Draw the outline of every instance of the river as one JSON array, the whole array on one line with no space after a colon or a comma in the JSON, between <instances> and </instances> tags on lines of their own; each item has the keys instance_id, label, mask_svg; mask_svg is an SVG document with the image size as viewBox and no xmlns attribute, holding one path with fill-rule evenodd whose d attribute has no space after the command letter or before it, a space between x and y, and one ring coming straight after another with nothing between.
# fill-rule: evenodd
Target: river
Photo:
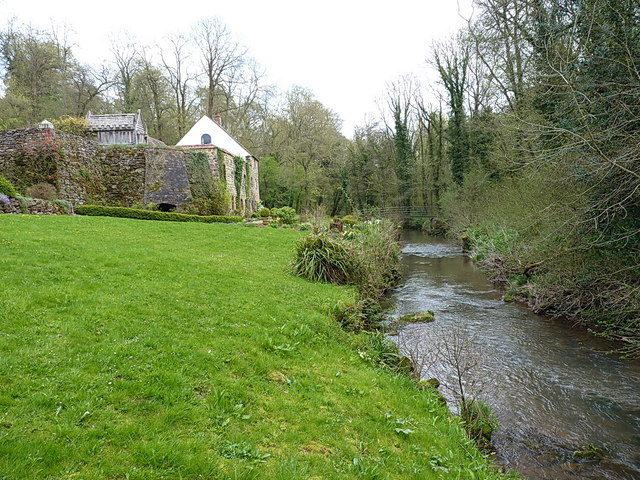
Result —
<instances>
[{"instance_id":1,"label":"river","mask_svg":"<svg viewBox=\"0 0 640 480\"><path fill-rule=\"evenodd\" d=\"M416 231L405 231L403 239L403 281L391 296L394 317L427 310L434 310L436 320L431 323L406 325L394 338L403 348L422 359L424 378L437 376L444 385L439 388L452 403L453 398L446 386L456 382L449 365L433 362L433 348L442 350L442 342L451 343L452 334L470 345L462 351L469 366L475 366L464 379L466 388L472 389L491 406L500 424L492 439L497 452L496 461L530 479L640 479L640 361L624 359L606 353L614 346L565 321L556 320L533 314L525 306L501 301L501 293L453 242L427 237ZM598 448L596 455L574 455L575 451L590 451Z\"/></svg>"}]
</instances>

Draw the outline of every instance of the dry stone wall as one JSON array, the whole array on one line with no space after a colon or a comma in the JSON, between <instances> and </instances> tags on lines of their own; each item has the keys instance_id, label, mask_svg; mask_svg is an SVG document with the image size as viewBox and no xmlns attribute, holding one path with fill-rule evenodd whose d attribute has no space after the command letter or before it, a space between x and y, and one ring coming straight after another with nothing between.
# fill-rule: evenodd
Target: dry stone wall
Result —
<instances>
[{"instance_id":1,"label":"dry stone wall","mask_svg":"<svg viewBox=\"0 0 640 480\"><path fill-rule=\"evenodd\" d=\"M101 168L101 184L104 190L95 201L91 199L81 203L99 203L111 206L131 207L143 204L145 189L145 177L146 163L145 148L132 146L118 146L103 148L100 160Z\"/></svg>"},{"instance_id":2,"label":"dry stone wall","mask_svg":"<svg viewBox=\"0 0 640 480\"><path fill-rule=\"evenodd\" d=\"M61 214L67 213L62 205L55 202L46 200L29 198L30 199L25 199L26 205L24 212L19 199L11 198L9 206L1 201L0 204L0 213L23 214L21 213L46 215Z\"/></svg>"},{"instance_id":3,"label":"dry stone wall","mask_svg":"<svg viewBox=\"0 0 640 480\"><path fill-rule=\"evenodd\" d=\"M100 168L99 164L100 148L94 139L75 136L61 131L36 128L0 131L0 174L8 178L22 193L26 193L26 188L37 183L50 183L56 187L60 197L74 203L81 203L87 196L84 179L99 175Z\"/></svg>"},{"instance_id":4,"label":"dry stone wall","mask_svg":"<svg viewBox=\"0 0 640 480\"><path fill-rule=\"evenodd\" d=\"M95 139L79 137L61 132L56 130L56 135L61 146L62 153L57 162L56 175L56 184L60 197L74 204L83 203L92 193L92 189L95 189L95 182L99 180L102 172L101 159L101 150Z\"/></svg>"}]
</instances>

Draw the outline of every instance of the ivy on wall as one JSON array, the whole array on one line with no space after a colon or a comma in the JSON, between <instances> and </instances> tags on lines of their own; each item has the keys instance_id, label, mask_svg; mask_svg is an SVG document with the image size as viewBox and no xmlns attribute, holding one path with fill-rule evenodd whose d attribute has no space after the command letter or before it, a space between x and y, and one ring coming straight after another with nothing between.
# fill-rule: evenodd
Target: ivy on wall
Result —
<instances>
[{"instance_id":1,"label":"ivy on wall","mask_svg":"<svg viewBox=\"0 0 640 480\"><path fill-rule=\"evenodd\" d=\"M242 181L244 170L245 160L239 156L235 156L234 159L235 172L234 173L234 181L236 189L236 196L238 206L240 203Z\"/></svg>"},{"instance_id":2,"label":"ivy on wall","mask_svg":"<svg viewBox=\"0 0 640 480\"><path fill-rule=\"evenodd\" d=\"M200 215L223 214L227 213L230 209L231 200L223 177L221 175L221 180L216 181L212 174L207 154L200 151L192 151L188 157L187 166L192 197L193 202L189 209L192 213L196 213ZM224 164L219 159L218 166L222 164L224 170Z\"/></svg>"},{"instance_id":3,"label":"ivy on wall","mask_svg":"<svg viewBox=\"0 0 640 480\"><path fill-rule=\"evenodd\" d=\"M246 169L245 186L246 197L247 203L250 201L251 197L251 181L250 166L250 162L246 162L245 165Z\"/></svg>"},{"instance_id":4,"label":"ivy on wall","mask_svg":"<svg viewBox=\"0 0 640 480\"><path fill-rule=\"evenodd\" d=\"M73 175L74 182L83 188L85 192L85 201L88 203L105 203L106 187L104 181L104 174L101 163L99 158L91 157L86 159L86 163L85 167L79 167Z\"/></svg>"},{"instance_id":5,"label":"ivy on wall","mask_svg":"<svg viewBox=\"0 0 640 480\"><path fill-rule=\"evenodd\" d=\"M217 157L218 171L220 180L227 182L226 181L226 176L225 161L224 163L225 156L223 151L219 149L217 151Z\"/></svg>"},{"instance_id":6,"label":"ivy on wall","mask_svg":"<svg viewBox=\"0 0 640 480\"><path fill-rule=\"evenodd\" d=\"M214 189L214 179L209 164L207 156L204 152L196 151L192 151L188 157L187 166L192 195L194 199L197 198L212 196Z\"/></svg>"}]
</instances>

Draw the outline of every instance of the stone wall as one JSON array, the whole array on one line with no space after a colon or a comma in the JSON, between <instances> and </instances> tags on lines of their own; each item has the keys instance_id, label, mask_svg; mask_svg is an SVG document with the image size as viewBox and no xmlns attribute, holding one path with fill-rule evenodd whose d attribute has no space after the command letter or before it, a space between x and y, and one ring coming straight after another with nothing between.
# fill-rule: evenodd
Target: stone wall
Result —
<instances>
[{"instance_id":1,"label":"stone wall","mask_svg":"<svg viewBox=\"0 0 640 480\"><path fill-rule=\"evenodd\" d=\"M189 152L165 148L145 148L145 157L146 161L145 180L146 190L144 194L144 204L153 203L157 205L163 204L176 206L178 211L183 210L192 200L187 164L187 156Z\"/></svg>"},{"instance_id":2,"label":"stone wall","mask_svg":"<svg viewBox=\"0 0 640 480\"><path fill-rule=\"evenodd\" d=\"M150 203L175 205L181 211L191 202L190 182L187 166L189 151L173 148L130 146L100 147L95 139L75 136L61 131L36 128L0 131L0 174L8 178L23 195L29 186L42 182L52 183L56 188L60 197L73 204L93 203L117 206L142 206ZM253 158L249 158L249 180L244 167L241 192L236 192L234 157L223 151L210 147L200 150L206 153L213 178L219 181L222 173L233 203L231 209L249 213L256 212L259 201L258 162ZM249 196L246 187L247 179L250 183ZM46 152L37 156L36 152Z\"/></svg>"},{"instance_id":3,"label":"stone wall","mask_svg":"<svg viewBox=\"0 0 640 480\"><path fill-rule=\"evenodd\" d=\"M99 173L99 147L94 139L75 136L53 129L28 128L19 130L0 130L0 173L11 181L23 194L30 185L45 182L54 185L62 198L75 203L81 203L87 193L81 181L83 176L88 177Z\"/></svg>"},{"instance_id":4,"label":"stone wall","mask_svg":"<svg viewBox=\"0 0 640 480\"><path fill-rule=\"evenodd\" d=\"M247 197L247 177L246 166L243 172L240 194L239 196L236 188L235 179L235 162L234 157L225 151L207 146L200 148L190 148L189 151L199 151L205 153L207 157L213 178L216 180L221 180L221 170L232 202L231 210L249 214L257 211L260 202L259 193L259 165L257 160L252 157L248 158L249 166L249 194ZM220 162L222 162L222 170L220 167Z\"/></svg>"},{"instance_id":5,"label":"stone wall","mask_svg":"<svg viewBox=\"0 0 640 480\"><path fill-rule=\"evenodd\" d=\"M26 213L31 214L42 214L49 215L66 213L63 206L55 202L46 200L29 198L25 200L27 204ZM0 201L0 213L7 213L20 214L24 213L19 200L15 198L10 198L10 205L7 205Z\"/></svg>"},{"instance_id":6,"label":"stone wall","mask_svg":"<svg viewBox=\"0 0 640 480\"><path fill-rule=\"evenodd\" d=\"M259 161L251 156L250 161L250 196L247 202L247 208L252 212L258 212L258 208L260 204L259 187Z\"/></svg>"},{"instance_id":7,"label":"stone wall","mask_svg":"<svg viewBox=\"0 0 640 480\"><path fill-rule=\"evenodd\" d=\"M44 181L54 183L57 165L54 158L48 156L37 161L30 157L28 152L37 144L41 143L44 131L36 128L0 131L0 173L12 182L19 190L23 190L32 185Z\"/></svg>"},{"instance_id":8,"label":"stone wall","mask_svg":"<svg viewBox=\"0 0 640 480\"><path fill-rule=\"evenodd\" d=\"M96 187L95 183L100 181L102 169L100 162L102 151L95 139L79 137L59 131L55 131L56 138L59 142L63 153L57 163L56 184L60 197L74 204L82 203L93 194Z\"/></svg>"},{"instance_id":9,"label":"stone wall","mask_svg":"<svg viewBox=\"0 0 640 480\"><path fill-rule=\"evenodd\" d=\"M32 129L4 130L0 130L0 169L5 170L11 167L10 166L9 159L19 152L21 150L21 146L29 140L38 129L30 128Z\"/></svg>"},{"instance_id":10,"label":"stone wall","mask_svg":"<svg viewBox=\"0 0 640 480\"><path fill-rule=\"evenodd\" d=\"M101 203L107 205L129 207L143 205L145 192L146 148L133 146L110 146L101 149L100 167L101 171L101 181L104 191L98 201L86 201L81 203Z\"/></svg>"}]
</instances>

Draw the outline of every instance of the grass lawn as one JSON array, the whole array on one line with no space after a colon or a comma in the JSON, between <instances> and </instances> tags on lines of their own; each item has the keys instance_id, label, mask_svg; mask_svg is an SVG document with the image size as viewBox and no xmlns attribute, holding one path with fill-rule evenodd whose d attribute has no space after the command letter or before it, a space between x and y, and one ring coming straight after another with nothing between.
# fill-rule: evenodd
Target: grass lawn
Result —
<instances>
[{"instance_id":1,"label":"grass lawn","mask_svg":"<svg viewBox=\"0 0 640 480\"><path fill-rule=\"evenodd\" d=\"M92 217L0 215L0 479L254 479L314 479L493 478L497 476L466 438L458 424L428 391L417 390L409 379L376 367L367 359L364 337L342 331L326 313L329 307L354 295L348 288L312 283L285 273L294 244L301 234L290 230L256 229L233 225L175 223Z\"/></svg>"}]
</instances>

